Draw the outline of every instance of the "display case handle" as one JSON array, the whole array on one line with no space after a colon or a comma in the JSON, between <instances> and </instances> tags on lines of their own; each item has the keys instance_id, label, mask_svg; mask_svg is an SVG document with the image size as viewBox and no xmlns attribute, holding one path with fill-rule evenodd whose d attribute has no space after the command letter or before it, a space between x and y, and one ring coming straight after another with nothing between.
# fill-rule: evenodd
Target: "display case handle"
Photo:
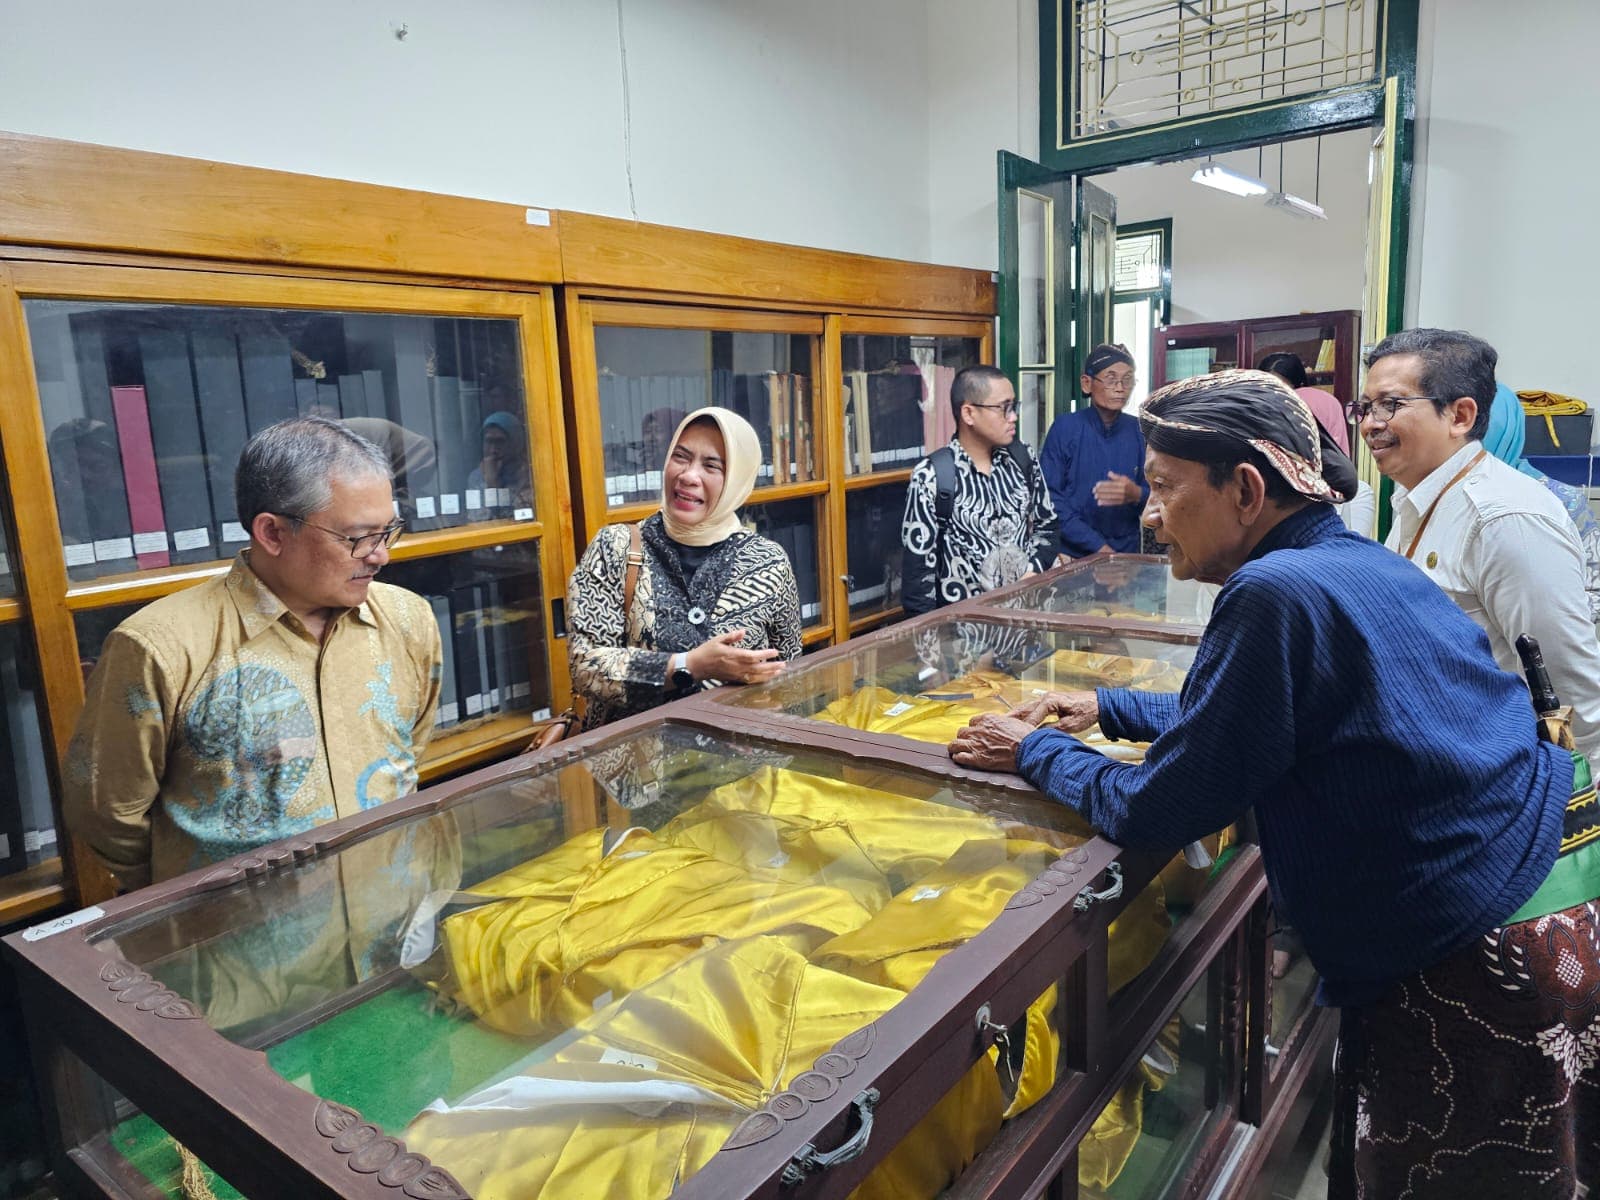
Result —
<instances>
[{"instance_id":1,"label":"display case handle","mask_svg":"<svg viewBox=\"0 0 1600 1200\"><path fill-rule=\"evenodd\" d=\"M1094 904L1114 900L1121 896L1123 889L1122 868L1120 862L1113 861L1106 868L1106 873L1110 878L1110 883L1104 888L1097 891L1091 886L1084 887L1078 894L1074 901L1074 909L1079 912L1087 911Z\"/></svg>"},{"instance_id":2,"label":"display case handle","mask_svg":"<svg viewBox=\"0 0 1600 1200\"><path fill-rule=\"evenodd\" d=\"M809 1174L821 1173L859 1158L865 1152L872 1132L875 1108L880 1098L879 1090L869 1087L852 1101L858 1124L856 1131L847 1140L832 1151L820 1152L812 1142L802 1147L785 1167L781 1177L781 1184L785 1187L799 1186Z\"/></svg>"}]
</instances>

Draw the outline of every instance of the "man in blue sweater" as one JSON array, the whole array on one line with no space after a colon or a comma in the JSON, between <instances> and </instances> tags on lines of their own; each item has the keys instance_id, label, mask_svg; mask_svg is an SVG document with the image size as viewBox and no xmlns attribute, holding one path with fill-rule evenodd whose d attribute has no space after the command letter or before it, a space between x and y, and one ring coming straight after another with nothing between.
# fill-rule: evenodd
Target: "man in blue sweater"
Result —
<instances>
[{"instance_id":1,"label":"man in blue sweater","mask_svg":"<svg viewBox=\"0 0 1600 1200\"><path fill-rule=\"evenodd\" d=\"M1123 412L1136 377L1133 358L1123 346L1104 344L1092 349L1086 359L1080 387L1089 395L1090 406L1060 416L1053 422L1040 452L1040 464L1059 523L1062 554L1079 558L1104 549L1134 553L1140 549L1139 512L1148 491L1143 472L1144 445L1137 421Z\"/></svg>"},{"instance_id":2,"label":"man in blue sweater","mask_svg":"<svg viewBox=\"0 0 1600 1200\"><path fill-rule=\"evenodd\" d=\"M1363 1196L1566 1198L1600 1182L1600 897L1600 821L1574 792L1574 756L1540 740L1523 683L1496 667L1483 632L1412 564L1345 530L1332 505L1355 490L1355 473L1286 384L1260 372L1236 371L1176 383L1153 396L1142 411L1151 495L1143 519L1169 551L1174 575L1223 585L1190 673L1178 696L1116 689L1053 695L1004 717L979 717L950 748L962 765L1016 771L1126 847L1175 848L1226 826L1254 807L1265 868L1281 919L1294 924L1322 978L1318 1001L1343 1007L1347 1056L1344 1157ZM1116 762L1070 735L1097 722L1109 738L1152 741L1142 764Z\"/></svg>"}]
</instances>

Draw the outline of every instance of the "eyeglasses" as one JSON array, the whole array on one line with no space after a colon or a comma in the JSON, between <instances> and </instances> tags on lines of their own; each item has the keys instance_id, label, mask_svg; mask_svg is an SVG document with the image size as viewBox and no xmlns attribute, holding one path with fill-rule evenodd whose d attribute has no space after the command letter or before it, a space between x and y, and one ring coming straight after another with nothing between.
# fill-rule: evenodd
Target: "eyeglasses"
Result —
<instances>
[{"instance_id":1,"label":"eyeglasses","mask_svg":"<svg viewBox=\"0 0 1600 1200\"><path fill-rule=\"evenodd\" d=\"M1135 384L1135 376L1131 375L1111 377L1101 376L1094 377L1095 381L1109 390L1120 391L1130 391Z\"/></svg>"},{"instance_id":2,"label":"eyeglasses","mask_svg":"<svg viewBox=\"0 0 1600 1200\"><path fill-rule=\"evenodd\" d=\"M1362 422L1370 415L1380 422L1386 423L1394 417L1399 408L1405 405L1425 401L1436 401L1435 397L1421 396L1413 397L1384 397L1371 401L1363 399L1349 404L1347 410L1352 420L1358 423Z\"/></svg>"},{"instance_id":3,"label":"eyeglasses","mask_svg":"<svg viewBox=\"0 0 1600 1200\"><path fill-rule=\"evenodd\" d=\"M1015 416L1019 411L1019 403L1014 399L997 404L969 402L969 406L984 409L1000 409L1005 417Z\"/></svg>"},{"instance_id":4,"label":"eyeglasses","mask_svg":"<svg viewBox=\"0 0 1600 1200\"><path fill-rule=\"evenodd\" d=\"M311 522L302 517L285 514L275 514L321 531L349 545L352 558L363 558L371 555L381 547L386 548L394 545L406 529L404 522L398 520L379 531L357 536L346 535Z\"/></svg>"}]
</instances>

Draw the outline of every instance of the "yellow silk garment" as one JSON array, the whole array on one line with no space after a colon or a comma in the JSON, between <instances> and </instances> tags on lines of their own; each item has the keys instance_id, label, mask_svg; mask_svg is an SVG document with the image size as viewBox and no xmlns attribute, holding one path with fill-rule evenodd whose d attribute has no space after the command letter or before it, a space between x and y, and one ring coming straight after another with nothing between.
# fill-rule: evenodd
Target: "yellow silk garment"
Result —
<instances>
[{"instance_id":1,"label":"yellow silk garment","mask_svg":"<svg viewBox=\"0 0 1600 1200\"><path fill-rule=\"evenodd\" d=\"M714 945L592 1016L550 1056L511 1081L532 1091L536 1101L518 1106L501 1088L459 1101L446 1111L423 1111L404 1132L407 1146L450 1171L477 1200L536 1200L540 1197L605 1197L609 1200L656 1200L708 1162L735 1127L846 1036L878 1018L900 1000L902 993L818 967L778 939L760 937ZM981 1061L948 1093L852 1194L860 1200L918 1200L943 1191L997 1132L1004 1103L993 1070ZM694 1090L687 1099L650 1099L645 1087L675 1084Z\"/></svg>"},{"instance_id":2,"label":"yellow silk garment","mask_svg":"<svg viewBox=\"0 0 1600 1200\"><path fill-rule=\"evenodd\" d=\"M629 830L608 854L603 852L607 830L597 829L579 835L552 851L474 887L473 894L507 897L448 917L440 926L450 972L441 989L467 1004L487 1024L510 1034L555 1033L583 1021L596 1006L650 982L704 946L725 939L761 933L785 934L805 948L865 923L872 912L846 889L819 884L803 885L761 869L722 862L695 848L666 844L644 830Z\"/></svg>"}]
</instances>

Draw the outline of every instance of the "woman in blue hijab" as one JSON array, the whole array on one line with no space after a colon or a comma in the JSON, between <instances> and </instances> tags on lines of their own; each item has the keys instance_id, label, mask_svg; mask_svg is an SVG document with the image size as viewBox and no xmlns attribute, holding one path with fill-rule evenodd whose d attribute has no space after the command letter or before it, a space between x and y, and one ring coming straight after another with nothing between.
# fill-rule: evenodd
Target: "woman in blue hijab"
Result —
<instances>
[{"instance_id":1,"label":"woman in blue hijab","mask_svg":"<svg viewBox=\"0 0 1600 1200\"><path fill-rule=\"evenodd\" d=\"M1524 412L1516 395L1503 383L1498 383L1482 444L1492 455L1526 475L1539 481L1562 503L1577 531L1585 560L1585 579L1592 619L1600 623L1600 527L1583 490L1552 478L1532 466L1523 456L1525 441Z\"/></svg>"}]
</instances>

